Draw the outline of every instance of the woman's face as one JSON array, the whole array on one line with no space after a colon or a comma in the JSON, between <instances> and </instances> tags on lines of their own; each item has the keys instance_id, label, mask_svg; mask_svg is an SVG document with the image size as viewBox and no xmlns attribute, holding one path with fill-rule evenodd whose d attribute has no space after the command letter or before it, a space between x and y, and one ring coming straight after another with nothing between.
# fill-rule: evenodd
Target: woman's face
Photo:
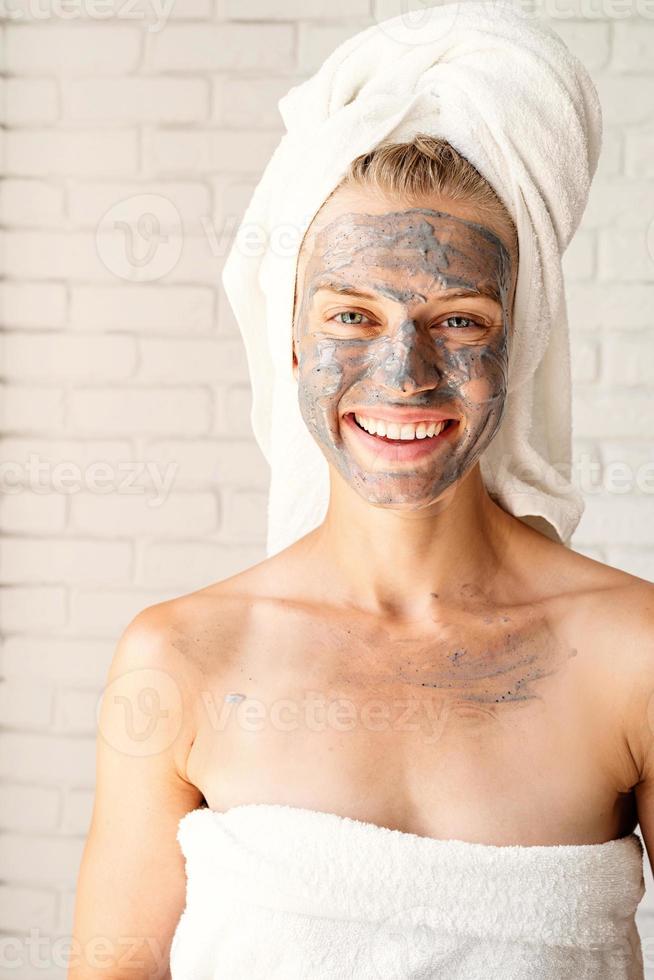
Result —
<instances>
[{"instance_id":1,"label":"woman's face","mask_svg":"<svg viewBox=\"0 0 654 980\"><path fill-rule=\"evenodd\" d=\"M374 504L414 510L431 504L471 469L500 425L506 399L510 317L516 273L506 243L493 228L474 220L470 206L441 199L423 207L402 207L359 189L341 188L326 203L308 232L298 272L298 300L294 328L299 404L305 422L329 462L362 497ZM439 435L438 420L447 420Z\"/></svg>"}]
</instances>

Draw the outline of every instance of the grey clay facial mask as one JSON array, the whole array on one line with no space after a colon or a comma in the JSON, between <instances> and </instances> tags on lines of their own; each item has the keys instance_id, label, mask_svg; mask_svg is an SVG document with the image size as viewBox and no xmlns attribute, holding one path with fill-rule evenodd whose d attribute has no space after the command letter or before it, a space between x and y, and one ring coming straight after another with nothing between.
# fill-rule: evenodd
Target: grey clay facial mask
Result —
<instances>
[{"instance_id":1,"label":"grey clay facial mask","mask_svg":"<svg viewBox=\"0 0 654 980\"><path fill-rule=\"evenodd\" d=\"M511 258L499 236L480 224L424 207L383 214L349 213L337 217L317 232L305 271L302 299L296 318L299 402L303 418L327 459L356 491L371 503L422 506L433 501L469 471L493 437L501 421L506 400L510 319ZM438 410L460 422L435 452L412 464L393 465L360 450L342 417L352 411L373 416L387 405ZM491 296L499 305L472 305L464 297L443 305L443 291L455 289ZM371 294L371 298L338 294L347 290Z\"/></svg>"}]
</instances>

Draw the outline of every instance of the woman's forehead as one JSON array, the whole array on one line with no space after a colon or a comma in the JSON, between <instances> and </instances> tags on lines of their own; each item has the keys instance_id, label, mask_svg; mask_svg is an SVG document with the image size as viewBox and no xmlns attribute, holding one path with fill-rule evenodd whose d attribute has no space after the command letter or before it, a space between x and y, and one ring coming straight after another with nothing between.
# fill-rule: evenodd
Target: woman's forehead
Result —
<instances>
[{"instance_id":1,"label":"woman's forehead","mask_svg":"<svg viewBox=\"0 0 654 980\"><path fill-rule=\"evenodd\" d=\"M298 283L308 285L324 272L347 268L361 275L374 266L399 275L445 275L453 285L457 277L472 284L478 278L501 280L502 289L511 297L518 272L511 260L510 247L497 224L483 219L470 203L435 196L423 201L400 201L363 189L348 186L337 191L323 206L314 219L305 239L298 265Z\"/></svg>"},{"instance_id":2,"label":"woman's forehead","mask_svg":"<svg viewBox=\"0 0 654 980\"><path fill-rule=\"evenodd\" d=\"M486 292L503 305L512 305L515 276L508 247L499 234L468 207L441 198L431 199L423 205L354 192L348 189L338 197L329 199L315 220L310 239L305 243L302 264L298 264L298 280L303 285L303 305L310 302L316 290L336 273L358 285L378 277L381 283L390 277L402 292L460 288ZM383 289L392 288L392 283L387 282Z\"/></svg>"},{"instance_id":3,"label":"woman's forehead","mask_svg":"<svg viewBox=\"0 0 654 980\"><path fill-rule=\"evenodd\" d=\"M472 201L456 200L445 195L435 194L419 198L405 199L393 196L375 189L352 184L338 187L321 207L313 219L307 232L304 244L314 240L318 234L331 226L337 229L337 219L356 213L374 216L404 212L408 214L420 209L443 213L464 222L469 222L471 226L480 225L499 237L509 251L511 242L499 218L495 221L486 214L482 217L478 206Z\"/></svg>"}]
</instances>

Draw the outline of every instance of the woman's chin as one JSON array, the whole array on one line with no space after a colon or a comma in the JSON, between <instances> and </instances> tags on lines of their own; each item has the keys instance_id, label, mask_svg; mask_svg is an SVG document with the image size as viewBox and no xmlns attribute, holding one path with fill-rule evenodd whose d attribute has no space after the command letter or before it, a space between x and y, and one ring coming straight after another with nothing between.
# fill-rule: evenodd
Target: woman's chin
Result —
<instances>
[{"instance_id":1,"label":"woman's chin","mask_svg":"<svg viewBox=\"0 0 654 980\"><path fill-rule=\"evenodd\" d=\"M384 485L374 489L368 482L356 482L350 484L360 497L372 506L381 509L403 513L428 513L432 516L450 505L457 488L457 483L420 490L413 488L408 488L404 491L399 488L390 488L387 480Z\"/></svg>"}]
</instances>

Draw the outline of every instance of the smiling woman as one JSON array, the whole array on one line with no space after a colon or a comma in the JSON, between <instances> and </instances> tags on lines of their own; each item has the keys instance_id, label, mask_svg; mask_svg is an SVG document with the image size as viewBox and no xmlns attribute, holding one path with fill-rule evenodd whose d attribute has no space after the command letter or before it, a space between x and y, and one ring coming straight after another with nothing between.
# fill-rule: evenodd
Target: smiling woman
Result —
<instances>
[{"instance_id":1,"label":"smiling woman","mask_svg":"<svg viewBox=\"0 0 654 980\"><path fill-rule=\"evenodd\" d=\"M644 891L639 817L650 849L654 846L654 751L648 708L654 697L650 584L576 553L567 545L581 510L579 495L565 479L569 436L569 356L561 257L580 220L599 152L600 112L591 80L560 39L507 4L470 1L433 7L434 29L415 45L400 17L352 39L280 103L288 130L254 194L241 229L264 231L266 247L254 255L238 236L225 267L224 282L244 338L252 377L254 433L271 463L269 555L251 568L141 613L120 642L111 677L133 694L135 667L157 668L179 683L179 705L164 704L166 742L153 759L124 760L114 748L121 720L111 699L102 718L108 744L99 747L97 812L82 900L103 890L116 894L111 930L134 916L164 952L170 939L171 980L305 980L404 980L419 976L431 980L643 980L643 960L634 915ZM117 887L115 866L122 861L134 870L127 895ZM290 226L300 232L284 250L276 233ZM179 909L183 886L176 843L185 859L186 903ZM120 822L141 831L126 849ZM143 912L143 889L156 896Z\"/></svg>"}]
</instances>

